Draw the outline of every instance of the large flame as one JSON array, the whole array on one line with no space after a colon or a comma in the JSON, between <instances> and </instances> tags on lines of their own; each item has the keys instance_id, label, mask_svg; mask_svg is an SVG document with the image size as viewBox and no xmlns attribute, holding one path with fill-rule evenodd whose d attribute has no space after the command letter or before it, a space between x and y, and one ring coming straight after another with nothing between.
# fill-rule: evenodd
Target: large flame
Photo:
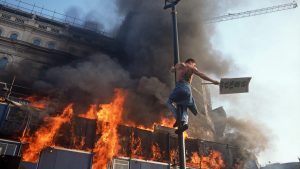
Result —
<instances>
[{"instance_id":1,"label":"large flame","mask_svg":"<svg viewBox=\"0 0 300 169\"><path fill-rule=\"evenodd\" d=\"M53 143L56 134L62 125L63 124L69 122L71 118L73 113L72 104L69 104L64 110L62 114L55 117L48 117L45 119L46 123L47 124L43 124L43 126L37 130L33 136L25 136L20 139L23 142L29 143L29 147L23 152L23 160L26 161L35 162L38 160L38 156L41 150L49 146L54 146L54 141Z\"/></svg>"},{"instance_id":2,"label":"large flame","mask_svg":"<svg viewBox=\"0 0 300 169\"><path fill-rule=\"evenodd\" d=\"M125 99L125 94L122 90L118 89L117 91L116 89L116 94L115 98L112 103L108 104L100 105L101 110L96 113L97 117L97 134L101 135L101 136L96 143L93 152L95 153L94 160L93 168L98 169L106 169L106 166L113 156L117 154L120 149L117 133L117 128L121 121L122 117L123 110L123 106Z\"/></svg>"},{"instance_id":3,"label":"large flame","mask_svg":"<svg viewBox=\"0 0 300 169\"><path fill-rule=\"evenodd\" d=\"M156 125L159 125L171 128L175 121L174 119L161 118L161 121L147 127L142 125L137 125L133 122L127 121L123 121L122 116L124 112L124 105L126 96L126 92L121 89L115 89L115 95L111 103L107 104L99 104L101 105L91 104L89 110L84 114L80 114L79 117L94 120L96 120L97 126L97 141L92 150L84 148L86 137L77 138L72 132L71 140L75 146L72 148L91 151L94 153L93 166L94 169L106 169L109 162L115 157L126 157L126 153L122 155L121 147L118 138L118 126L123 125L137 128L153 132ZM55 117L46 117L45 122L40 129L39 128L32 137L26 136L20 139L22 140L20 141L29 143L29 147L24 152L23 157L24 161L36 162L40 151L46 147L51 146L55 146L55 136L63 124L70 122L73 114L72 103L65 108L62 114ZM130 145L129 149L131 158L158 161L166 160L166 152L162 151L158 143L153 142L151 148L151 156L143 154L142 139L140 138L132 131L130 136ZM215 151L211 151L208 156L199 156L198 153L192 153L191 159L187 164L192 167L206 169L221 169L225 166L220 152ZM174 149L170 151L170 159L171 163L178 163L178 151ZM183 137L188 138L186 131ZM44 106L35 106L41 108ZM37 102L32 100L34 104Z\"/></svg>"}]
</instances>

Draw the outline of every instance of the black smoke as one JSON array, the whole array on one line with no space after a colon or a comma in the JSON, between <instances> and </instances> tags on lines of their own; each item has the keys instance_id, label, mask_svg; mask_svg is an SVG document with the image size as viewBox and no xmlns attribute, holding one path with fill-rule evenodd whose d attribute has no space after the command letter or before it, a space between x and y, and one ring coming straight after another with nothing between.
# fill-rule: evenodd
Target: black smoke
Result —
<instances>
[{"instance_id":1,"label":"black smoke","mask_svg":"<svg viewBox=\"0 0 300 169\"><path fill-rule=\"evenodd\" d=\"M150 120L149 115L156 114L161 111L165 111L162 100L166 100L174 81L173 76L169 71L173 63L172 26L170 10L163 10L163 2L146 0L142 1L138 0L117 0L116 2L119 9L119 14L126 17L119 33L118 38L123 45L126 53L128 62L126 66L132 77L136 79L141 79L145 86L152 86L154 90L147 90L148 92L144 92L140 90L135 92L139 94L138 100L133 99L133 102L128 102L128 107L135 107L135 109L131 110L127 117L130 119L135 119L139 122L147 122ZM226 59L221 56L221 53L215 50L210 42L210 36L214 35L213 26L205 24L204 20L214 15L216 5L210 1L182 1L178 6L178 19L179 31L180 53L182 61L189 57L196 58L199 69L211 74L218 76L225 74L230 70L230 59ZM161 96L157 97L157 91L162 91ZM199 85L200 80L196 80L194 83ZM157 121L157 118L152 119Z\"/></svg>"},{"instance_id":2,"label":"black smoke","mask_svg":"<svg viewBox=\"0 0 300 169\"><path fill-rule=\"evenodd\" d=\"M143 0L115 0L116 10L117 15L124 19L121 24L119 31L114 38L121 46L124 52L116 56L112 56L109 54L94 54L79 61L52 67L39 74L38 80L32 77L28 78L33 84L33 88L41 93L49 95L56 100L58 107L62 107L71 102L78 106L79 112L84 111L90 104L101 103L108 103L113 97L115 88L123 88L129 91L126 102L126 113L124 118L145 125L151 125L168 112L164 104L174 84L173 74L168 71L173 64L172 35L172 27L170 10L163 10L163 1ZM189 57L196 58L199 69L205 72L217 76L225 75L230 69L231 62L230 58L225 58L221 56L221 52L215 50L210 41L211 36L214 34L214 26L204 23L205 19L216 15L219 3L206 0L192 0L188 1L181 1L178 7L178 21L179 31L180 53L182 61ZM22 68L30 70L30 64L19 66L18 73L27 72ZM70 8L68 15L74 14L77 18L79 9ZM101 20L101 14L99 17L100 25L106 25ZM194 80L195 86L199 85L200 80ZM95 20L96 15L93 15L93 20ZM31 73L22 77L26 78Z\"/></svg>"}]
</instances>

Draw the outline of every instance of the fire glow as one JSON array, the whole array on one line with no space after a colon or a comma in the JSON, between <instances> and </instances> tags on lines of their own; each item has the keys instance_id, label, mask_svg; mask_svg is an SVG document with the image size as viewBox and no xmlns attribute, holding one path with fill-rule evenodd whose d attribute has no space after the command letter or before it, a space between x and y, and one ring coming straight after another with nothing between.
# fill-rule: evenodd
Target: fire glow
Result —
<instances>
[{"instance_id":1,"label":"fire glow","mask_svg":"<svg viewBox=\"0 0 300 169\"><path fill-rule=\"evenodd\" d=\"M192 154L191 161L187 164L192 167L198 168L198 167L202 169L220 169L225 167L225 166L221 153L217 151L213 150L211 150L209 154L207 156L203 155L204 156L199 156L197 152L193 152Z\"/></svg>"},{"instance_id":2,"label":"fire glow","mask_svg":"<svg viewBox=\"0 0 300 169\"><path fill-rule=\"evenodd\" d=\"M19 140L23 142L29 143L29 147L24 151L23 156L23 160L26 161L35 162L38 160L38 156L41 150L49 146L55 146L54 142L54 138L56 134L64 123L70 122L70 120L73 114L72 103L65 108L65 109L61 115L54 117L46 117L45 122L47 123L37 130L33 136L25 136Z\"/></svg>"},{"instance_id":3,"label":"fire glow","mask_svg":"<svg viewBox=\"0 0 300 169\"><path fill-rule=\"evenodd\" d=\"M98 105L94 104L90 105L89 110L84 114L79 115L79 117L96 121L96 135L99 136L93 148L88 150L94 153L93 166L94 169L106 169L109 162L115 157L126 157L126 154L121 153L122 148L118 139L118 126L123 125L153 132L155 124L171 128L176 119L170 119L162 118L160 123L153 124L152 128L137 125L133 122L124 122L122 118L124 111L124 105L126 97L126 91L119 89L115 89L115 95L111 103ZM31 136L24 136L20 141L29 143L28 148L23 152L23 161L37 162L39 153L45 148L49 146L55 146L55 137L62 125L71 121L74 115L73 112L73 105L69 104L65 109L61 115L54 117L47 117L45 120L46 123ZM155 161L162 161L167 162L165 157L167 152L161 151L160 145L155 142L152 143L151 150L151 155L147 155L143 154L142 139L137 136L134 132L131 132L130 136L130 157L137 159L148 159ZM189 166L200 167L206 169L207 168L219 169L224 168L224 163L220 152L214 151L206 157L205 156L199 157L197 153L193 153L191 160L188 164ZM170 150L170 163L178 161L178 152L175 150ZM76 145L75 149L86 150L84 147L84 139L81 137L80 145ZM186 133L185 135L186 139L188 137Z\"/></svg>"},{"instance_id":4,"label":"fire glow","mask_svg":"<svg viewBox=\"0 0 300 169\"><path fill-rule=\"evenodd\" d=\"M26 98L23 99L29 101L31 106L35 108L42 109L43 109L49 105L49 101L50 101L48 97L45 97L41 99L38 99L37 96L30 96Z\"/></svg>"},{"instance_id":5,"label":"fire glow","mask_svg":"<svg viewBox=\"0 0 300 169\"><path fill-rule=\"evenodd\" d=\"M125 92L119 89L117 91L116 89L116 94L115 98L112 103L103 105L100 106L101 110L96 113L97 115L97 134L101 134L101 136L97 142L96 141L95 147L93 151L95 153L94 160L93 168L101 169L105 169L107 164L112 158L115 154L117 154L120 148L119 144L118 143L117 128L121 121L122 117L123 110L123 106L125 99Z\"/></svg>"}]
</instances>

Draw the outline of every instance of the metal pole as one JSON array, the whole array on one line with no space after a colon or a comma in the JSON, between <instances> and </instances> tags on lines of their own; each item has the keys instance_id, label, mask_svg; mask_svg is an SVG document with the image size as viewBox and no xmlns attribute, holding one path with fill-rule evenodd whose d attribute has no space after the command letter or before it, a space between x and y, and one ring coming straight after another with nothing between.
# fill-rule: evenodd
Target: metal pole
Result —
<instances>
[{"instance_id":1,"label":"metal pole","mask_svg":"<svg viewBox=\"0 0 300 169\"><path fill-rule=\"evenodd\" d=\"M177 21L177 15L176 6L174 6L176 5L172 6L172 13L173 29L173 38L174 54L174 65L175 65L180 61L179 52L178 32ZM175 79L176 81L176 77L175 75Z\"/></svg>"},{"instance_id":2,"label":"metal pole","mask_svg":"<svg viewBox=\"0 0 300 169\"><path fill-rule=\"evenodd\" d=\"M171 145L170 138L170 133L168 133L167 136L167 150L168 156L167 157L168 165L168 169L171 169L171 148L170 143Z\"/></svg>"},{"instance_id":3,"label":"metal pole","mask_svg":"<svg viewBox=\"0 0 300 169\"><path fill-rule=\"evenodd\" d=\"M186 162L185 147L185 142L183 134L183 132L179 132L178 135L179 156L179 161L180 169L186 169ZM179 106L178 108L178 112L181 117L182 114L182 106ZM182 126L182 124L180 123L178 128L180 129Z\"/></svg>"},{"instance_id":4,"label":"metal pole","mask_svg":"<svg viewBox=\"0 0 300 169\"><path fill-rule=\"evenodd\" d=\"M175 65L180 61L179 52L179 46L178 33L177 20L177 16L176 5L173 5L172 8L172 14L173 32L173 37L174 55L174 65ZM185 148L185 142L183 134L183 132L179 132L178 135L179 161L180 169L186 169L186 165ZM177 120L179 123L179 130L182 126L181 122L182 112L182 107L177 105L178 106L177 111ZM175 84L176 82L176 72L175 74Z\"/></svg>"}]
</instances>

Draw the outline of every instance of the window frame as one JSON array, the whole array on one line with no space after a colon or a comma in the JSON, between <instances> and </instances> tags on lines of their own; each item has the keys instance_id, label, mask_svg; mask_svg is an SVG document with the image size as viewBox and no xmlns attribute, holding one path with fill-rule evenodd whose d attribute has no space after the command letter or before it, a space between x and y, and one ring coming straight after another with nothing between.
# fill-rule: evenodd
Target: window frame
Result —
<instances>
[{"instance_id":1,"label":"window frame","mask_svg":"<svg viewBox=\"0 0 300 169\"><path fill-rule=\"evenodd\" d=\"M35 38L32 40L32 44L36 46L42 46L42 39L40 38ZM39 41L39 44L34 43L37 41Z\"/></svg>"},{"instance_id":2,"label":"window frame","mask_svg":"<svg viewBox=\"0 0 300 169\"><path fill-rule=\"evenodd\" d=\"M20 40L18 39L19 37L19 33L17 32L11 32L9 36L9 39L14 40ZM12 38L12 34L13 36L15 33L16 37L17 38Z\"/></svg>"},{"instance_id":3,"label":"window frame","mask_svg":"<svg viewBox=\"0 0 300 169\"><path fill-rule=\"evenodd\" d=\"M0 70L5 70L8 65L10 62L8 57L4 56L2 57L0 57L0 61L2 61L2 59L6 61L5 64L1 65L0 63L0 66L4 66L2 67L0 67ZM4 63L4 62L3 61L3 63Z\"/></svg>"},{"instance_id":4,"label":"window frame","mask_svg":"<svg viewBox=\"0 0 300 169\"><path fill-rule=\"evenodd\" d=\"M55 42L53 41L49 41L47 44L47 48L50 49L56 49L56 45L57 46ZM50 47L50 45L53 45L53 47Z\"/></svg>"}]
</instances>

